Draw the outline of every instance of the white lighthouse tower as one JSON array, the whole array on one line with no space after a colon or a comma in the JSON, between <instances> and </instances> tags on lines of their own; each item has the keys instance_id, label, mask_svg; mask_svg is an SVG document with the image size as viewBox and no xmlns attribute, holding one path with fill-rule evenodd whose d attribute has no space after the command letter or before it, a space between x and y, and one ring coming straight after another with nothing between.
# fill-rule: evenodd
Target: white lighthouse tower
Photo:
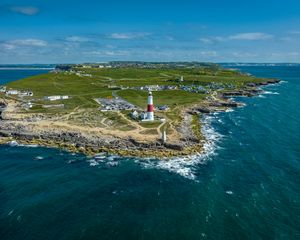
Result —
<instances>
[{"instance_id":1,"label":"white lighthouse tower","mask_svg":"<svg viewBox=\"0 0 300 240\"><path fill-rule=\"evenodd\" d=\"M153 98L152 93L153 92L149 91L148 98L147 114L147 120L150 121L154 121L154 113Z\"/></svg>"}]
</instances>

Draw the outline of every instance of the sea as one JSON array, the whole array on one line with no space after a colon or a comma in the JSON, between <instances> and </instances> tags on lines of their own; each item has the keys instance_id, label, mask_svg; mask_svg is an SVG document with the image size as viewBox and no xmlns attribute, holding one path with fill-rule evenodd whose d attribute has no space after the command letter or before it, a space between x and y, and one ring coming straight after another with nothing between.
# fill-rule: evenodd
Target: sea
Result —
<instances>
[{"instance_id":1,"label":"sea","mask_svg":"<svg viewBox=\"0 0 300 240\"><path fill-rule=\"evenodd\" d=\"M123 158L113 155L94 158L57 149L37 146L7 145L0 146L0 240L95 239L217 239L225 240L264 239L300 239L300 66L246 66L239 69L259 77L280 78L282 83L263 87L263 93L258 96L249 98L241 97L234 99L241 102L246 106L229 111L202 116L203 126L202 131L208 139L205 149L205 153L187 158L178 158L161 161L154 159ZM0 69L0 85L21 78L50 71L46 69Z\"/></svg>"}]
</instances>

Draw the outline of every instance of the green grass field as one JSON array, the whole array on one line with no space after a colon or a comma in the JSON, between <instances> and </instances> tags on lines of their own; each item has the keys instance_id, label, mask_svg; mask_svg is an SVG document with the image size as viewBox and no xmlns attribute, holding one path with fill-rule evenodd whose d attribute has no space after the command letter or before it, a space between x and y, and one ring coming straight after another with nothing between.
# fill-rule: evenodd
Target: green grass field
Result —
<instances>
[{"instance_id":1,"label":"green grass field","mask_svg":"<svg viewBox=\"0 0 300 240\"><path fill-rule=\"evenodd\" d=\"M204 99L206 95L204 94L192 93L179 90L169 90L165 91L161 91L153 92L154 104L154 105L158 106L159 105L169 105L171 108L180 105L185 105L187 104L199 102ZM121 90L117 92L118 96L119 96L128 101L142 108L146 108L146 101L148 94L148 93L144 91L132 90Z\"/></svg>"},{"instance_id":2,"label":"green grass field","mask_svg":"<svg viewBox=\"0 0 300 240\"><path fill-rule=\"evenodd\" d=\"M97 108L100 106L93 100L96 98L103 98L112 97L113 90L108 87L114 85L127 87L151 85L176 85L183 84L188 85L193 84L206 85L213 82L231 84L237 87L240 87L247 83L252 82L262 81L262 79L247 76L238 72L216 68L215 70L202 68L183 69L151 69L131 68L93 69L75 68L76 71L87 74L91 74L93 77L83 77L68 73L51 73L35 76L9 83L7 87L12 89L33 91L34 96L25 98L37 104L31 111L40 112L65 112L80 108ZM171 90L167 91L154 92L154 105L168 105L172 108L202 101L207 96L204 94L192 93L179 90ZM146 107L147 92L135 90L117 90L116 94L130 102L142 108ZM68 100L61 100L53 102L45 101L43 97L52 95L67 95L72 98ZM64 110L50 109L44 109L40 106L44 104L65 104ZM184 76L184 82L178 83L180 76Z\"/></svg>"},{"instance_id":3,"label":"green grass field","mask_svg":"<svg viewBox=\"0 0 300 240\"><path fill-rule=\"evenodd\" d=\"M65 120L70 124L81 126L106 128L114 130L125 131L137 130L142 134L160 135L164 130L170 135L178 125L179 127L183 117L181 114L183 107L201 103L209 94L189 92L180 89L180 85L190 86L191 85L200 85L211 91L215 86L227 89L234 88L242 88L246 83L265 81L265 79L255 78L235 71L222 69L217 67L200 67L198 68L177 68L173 69L167 68L152 69L136 68L115 68L107 69L85 68L73 68L73 72L68 72L50 73L31 77L23 79L7 84L7 88L23 91L32 91L34 95L31 97L6 96L2 93L0 97L12 99L22 102L30 101L35 105L29 111L21 108L22 112L51 114ZM99 111L100 105L94 100L97 98L108 98L119 97L135 105L146 111L148 92L139 90L135 87L147 85L160 85L164 86L173 85L178 86L177 90L153 91L154 103L156 107L160 105L168 105L171 109L165 112L157 110L155 114L156 118L165 118L166 122L162 125L161 121L147 122L143 122L131 119L130 111L115 112L113 111L103 112ZM198 139L201 139L199 116L193 116L191 124L192 129ZM68 95L71 99L54 101L46 101L44 96ZM44 108L43 105L57 105L62 103L64 107L56 108ZM79 76L74 73L81 74L90 74L90 76ZM183 83L179 81L182 75L184 79Z\"/></svg>"}]
</instances>

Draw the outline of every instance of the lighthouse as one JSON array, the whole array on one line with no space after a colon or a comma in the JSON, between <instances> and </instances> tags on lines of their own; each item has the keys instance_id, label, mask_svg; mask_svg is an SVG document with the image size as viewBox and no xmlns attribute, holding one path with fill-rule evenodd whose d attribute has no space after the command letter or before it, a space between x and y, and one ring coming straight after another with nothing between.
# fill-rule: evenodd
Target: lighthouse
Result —
<instances>
[{"instance_id":1,"label":"lighthouse","mask_svg":"<svg viewBox=\"0 0 300 240\"><path fill-rule=\"evenodd\" d=\"M154 113L153 98L152 93L153 92L149 91L148 98L147 114L147 120L150 121L154 121Z\"/></svg>"}]
</instances>

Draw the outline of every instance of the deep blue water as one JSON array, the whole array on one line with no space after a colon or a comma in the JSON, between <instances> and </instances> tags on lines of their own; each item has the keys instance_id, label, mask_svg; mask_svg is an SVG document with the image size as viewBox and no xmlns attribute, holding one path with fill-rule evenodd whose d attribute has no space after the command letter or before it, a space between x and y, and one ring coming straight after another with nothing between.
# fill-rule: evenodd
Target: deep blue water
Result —
<instances>
[{"instance_id":1,"label":"deep blue water","mask_svg":"<svg viewBox=\"0 0 300 240\"><path fill-rule=\"evenodd\" d=\"M0 66L0 85L16 80L28 77L35 75L41 74L49 72L50 69L46 69L38 68L39 69L32 68L28 68L24 67L21 69L9 67Z\"/></svg>"},{"instance_id":2,"label":"deep blue water","mask_svg":"<svg viewBox=\"0 0 300 240\"><path fill-rule=\"evenodd\" d=\"M58 150L38 147L18 147L0 146L0 240L28 239L215 239L300 239L300 67L245 67L241 70L263 77L276 77L285 81L280 84L265 87L266 94L252 98L238 98L247 105L232 112L215 114L204 118L207 123L206 133L214 140L210 146L212 153L195 160L191 164L178 160L170 163L160 163L130 159L111 158L94 166L92 159ZM116 167L109 168L105 162L114 161L120 164Z\"/></svg>"}]
</instances>

